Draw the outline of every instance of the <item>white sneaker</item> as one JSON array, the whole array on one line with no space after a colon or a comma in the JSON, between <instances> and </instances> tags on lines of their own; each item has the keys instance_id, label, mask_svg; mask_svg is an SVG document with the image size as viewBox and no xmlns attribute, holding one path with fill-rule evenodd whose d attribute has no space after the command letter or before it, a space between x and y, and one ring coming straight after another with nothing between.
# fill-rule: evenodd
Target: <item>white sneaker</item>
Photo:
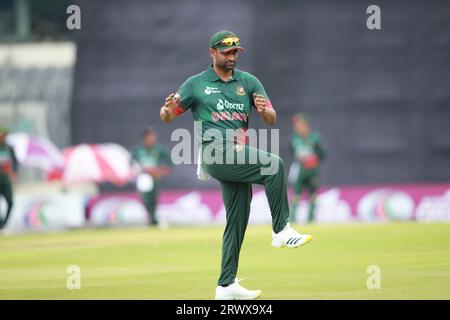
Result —
<instances>
[{"instance_id":1,"label":"white sneaker","mask_svg":"<svg viewBox=\"0 0 450 320\"><path fill-rule=\"evenodd\" d=\"M216 293L215 300L249 300L258 298L261 294L261 290L249 290L243 287L239 283L240 280L236 278L234 283L226 287L218 286L216 288Z\"/></svg>"},{"instance_id":2,"label":"white sneaker","mask_svg":"<svg viewBox=\"0 0 450 320\"><path fill-rule=\"evenodd\" d=\"M279 248L285 246L292 248L296 248L305 244L312 240L312 235L304 235L299 233L290 227L289 222L284 229L278 233L274 233L272 230L272 247Z\"/></svg>"}]
</instances>

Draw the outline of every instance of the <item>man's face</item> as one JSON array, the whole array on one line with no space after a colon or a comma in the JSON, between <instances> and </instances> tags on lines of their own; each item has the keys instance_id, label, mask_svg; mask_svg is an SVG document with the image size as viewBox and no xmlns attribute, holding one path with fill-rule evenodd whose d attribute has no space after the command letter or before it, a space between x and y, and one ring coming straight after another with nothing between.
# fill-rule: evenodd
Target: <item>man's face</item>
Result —
<instances>
[{"instance_id":1,"label":"man's face","mask_svg":"<svg viewBox=\"0 0 450 320\"><path fill-rule=\"evenodd\" d=\"M6 138L7 134L5 133L0 133L0 144L4 144L6 142Z\"/></svg>"},{"instance_id":2,"label":"man's face","mask_svg":"<svg viewBox=\"0 0 450 320\"><path fill-rule=\"evenodd\" d=\"M302 118L297 118L294 123L294 129L299 135L304 136L309 136L311 130L310 127L309 123L307 122Z\"/></svg>"},{"instance_id":3,"label":"man's face","mask_svg":"<svg viewBox=\"0 0 450 320\"><path fill-rule=\"evenodd\" d=\"M234 49L223 53L216 49L211 48L210 50L210 54L213 59L213 61L214 65L222 69L227 71L232 70L235 68L238 58L238 49Z\"/></svg>"},{"instance_id":4,"label":"man's face","mask_svg":"<svg viewBox=\"0 0 450 320\"><path fill-rule=\"evenodd\" d=\"M145 134L143 138L143 143L146 148L150 148L154 146L155 145L157 141L157 137L156 133L152 132L148 132L150 133Z\"/></svg>"}]
</instances>

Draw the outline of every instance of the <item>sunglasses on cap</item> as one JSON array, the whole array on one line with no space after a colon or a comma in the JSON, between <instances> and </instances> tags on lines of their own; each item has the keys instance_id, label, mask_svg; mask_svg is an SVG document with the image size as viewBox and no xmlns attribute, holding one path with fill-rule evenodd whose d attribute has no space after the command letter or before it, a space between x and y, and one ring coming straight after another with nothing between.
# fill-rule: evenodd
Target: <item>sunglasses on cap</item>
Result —
<instances>
[{"instance_id":1,"label":"sunglasses on cap","mask_svg":"<svg viewBox=\"0 0 450 320\"><path fill-rule=\"evenodd\" d=\"M239 46L240 44L240 39L237 37L230 37L222 40L215 44L215 46L216 46L220 44L227 46Z\"/></svg>"}]
</instances>

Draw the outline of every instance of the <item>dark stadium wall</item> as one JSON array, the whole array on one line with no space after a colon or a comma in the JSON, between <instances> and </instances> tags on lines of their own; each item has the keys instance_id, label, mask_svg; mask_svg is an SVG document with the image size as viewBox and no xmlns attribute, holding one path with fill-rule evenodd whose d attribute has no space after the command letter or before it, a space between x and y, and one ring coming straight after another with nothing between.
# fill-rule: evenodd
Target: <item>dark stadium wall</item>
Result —
<instances>
[{"instance_id":1,"label":"dark stadium wall","mask_svg":"<svg viewBox=\"0 0 450 320\"><path fill-rule=\"evenodd\" d=\"M278 113L277 127L280 131L280 154L288 164L292 161L289 146L291 116L298 111L310 115L314 128L323 134L328 143L328 157L322 168L322 183L328 185L449 181L450 177L450 93L448 89L450 81L450 22L445 15L450 9L449 1L376 1L381 9L381 30L367 30L366 25L368 1L126 1L120 0L96 1L76 0L82 11L82 30L73 32L78 47L72 115L73 143L90 142L116 142L130 148L139 142L142 129L152 124L156 127L162 144L169 148L175 144L170 138L173 129L181 127L193 130L192 116L188 113L167 126L159 121L159 110L166 95L175 91L186 78L206 68L209 63L208 45L210 34L222 28L230 29L239 34L247 51L240 56L239 67L256 75L261 79ZM194 165L183 165L176 167L164 185L175 188L208 187L217 183L197 181ZM250 123L253 128L266 128L255 115Z\"/></svg>"}]
</instances>

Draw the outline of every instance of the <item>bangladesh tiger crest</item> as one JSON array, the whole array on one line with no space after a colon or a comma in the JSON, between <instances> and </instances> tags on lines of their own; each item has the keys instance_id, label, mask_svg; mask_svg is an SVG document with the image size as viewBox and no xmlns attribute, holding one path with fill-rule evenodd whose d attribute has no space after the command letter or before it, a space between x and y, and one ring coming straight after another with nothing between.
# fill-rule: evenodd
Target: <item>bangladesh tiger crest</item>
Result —
<instances>
[{"instance_id":1,"label":"bangladesh tiger crest","mask_svg":"<svg viewBox=\"0 0 450 320\"><path fill-rule=\"evenodd\" d=\"M236 94L240 96L241 96L245 95L245 91L243 87L242 86L238 86L237 88L236 86Z\"/></svg>"}]
</instances>

